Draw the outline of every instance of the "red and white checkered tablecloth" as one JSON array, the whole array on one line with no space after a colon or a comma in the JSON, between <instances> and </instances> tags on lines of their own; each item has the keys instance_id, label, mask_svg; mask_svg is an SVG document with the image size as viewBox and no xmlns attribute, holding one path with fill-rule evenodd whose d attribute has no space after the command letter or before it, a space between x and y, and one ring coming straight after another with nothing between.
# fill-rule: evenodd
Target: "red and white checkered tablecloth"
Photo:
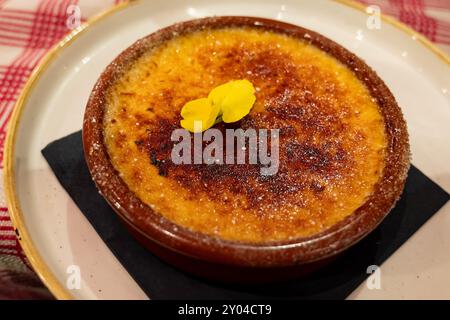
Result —
<instances>
[{"instance_id":1,"label":"red and white checkered tablecloth","mask_svg":"<svg viewBox=\"0 0 450 320\"><path fill-rule=\"evenodd\" d=\"M91 16L124 0L0 0L0 179L3 180L3 148L6 132L6 128L11 112L23 86L33 70L50 47L63 37L70 29L73 24L68 20L69 16L73 16L73 5L77 5L80 10L82 22ZM32 270L16 238L14 230L8 215L8 211L4 196L3 183L0 187L0 299L11 298L46 299L52 297ZM450 55L450 0L358 0L367 5L379 5L382 13L394 16L424 35Z\"/></svg>"}]
</instances>

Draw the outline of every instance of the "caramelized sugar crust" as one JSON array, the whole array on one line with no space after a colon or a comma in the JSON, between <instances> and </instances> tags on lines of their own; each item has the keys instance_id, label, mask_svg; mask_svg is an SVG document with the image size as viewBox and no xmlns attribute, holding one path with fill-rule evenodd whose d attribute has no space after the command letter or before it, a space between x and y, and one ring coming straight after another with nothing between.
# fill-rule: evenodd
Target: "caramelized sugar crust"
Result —
<instances>
[{"instance_id":1,"label":"caramelized sugar crust","mask_svg":"<svg viewBox=\"0 0 450 320\"><path fill-rule=\"evenodd\" d=\"M145 50L112 81L106 94L103 121L104 141L111 163L129 189L147 206L176 224L190 230L223 239L255 243L307 237L323 231L341 221L366 203L374 193L384 173L390 144L386 130L388 125L377 100L353 70L326 52L310 44L306 36L304 40L272 31L249 27L222 27L198 30L179 35ZM170 158L173 143L170 139L173 130L179 128L180 110L187 101L206 96L212 88L234 79L249 79L256 88L256 103L250 114L238 123L215 126L223 131L227 128L280 129L280 166L275 176L260 176L260 165L174 165Z\"/></svg>"}]
</instances>

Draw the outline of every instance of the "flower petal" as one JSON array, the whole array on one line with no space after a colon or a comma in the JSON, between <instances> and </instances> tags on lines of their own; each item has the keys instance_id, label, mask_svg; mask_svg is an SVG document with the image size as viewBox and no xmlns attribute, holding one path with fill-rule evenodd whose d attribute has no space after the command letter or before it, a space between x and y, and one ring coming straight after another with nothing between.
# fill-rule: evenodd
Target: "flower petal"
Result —
<instances>
[{"instance_id":1,"label":"flower petal","mask_svg":"<svg viewBox=\"0 0 450 320\"><path fill-rule=\"evenodd\" d=\"M202 98L190 101L184 105L181 111L181 115L184 119L180 121L181 126L187 130L191 132L199 132L204 131L210 128L214 123L218 115L219 111L219 106L214 106L209 98Z\"/></svg>"},{"instance_id":2,"label":"flower petal","mask_svg":"<svg viewBox=\"0 0 450 320\"><path fill-rule=\"evenodd\" d=\"M216 105L221 105L222 102L225 98L232 90L234 86L234 81L230 81L230 82L220 85L215 88L209 93L208 98L211 99L212 103Z\"/></svg>"},{"instance_id":3,"label":"flower petal","mask_svg":"<svg viewBox=\"0 0 450 320\"><path fill-rule=\"evenodd\" d=\"M254 94L255 90L251 82L247 80L237 80L231 82L231 87L230 89L221 102L222 119L226 123L235 122L241 119L249 113L256 99Z\"/></svg>"}]
</instances>

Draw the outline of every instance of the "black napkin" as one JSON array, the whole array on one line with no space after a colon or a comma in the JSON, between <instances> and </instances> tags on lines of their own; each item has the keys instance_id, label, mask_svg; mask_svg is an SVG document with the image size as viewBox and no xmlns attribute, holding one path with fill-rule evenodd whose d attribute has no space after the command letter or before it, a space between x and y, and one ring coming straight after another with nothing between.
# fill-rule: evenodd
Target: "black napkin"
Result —
<instances>
[{"instance_id":1,"label":"black napkin","mask_svg":"<svg viewBox=\"0 0 450 320\"><path fill-rule=\"evenodd\" d=\"M344 299L368 276L367 269L370 265L380 265L392 254L417 230L448 201L449 195L415 167L411 167L403 196L397 205L379 227L363 240L348 250L335 261L319 271L304 278L286 283L258 286L229 286L209 282L184 273L162 262L137 243L125 229L114 212L100 195L91 179L83 156L81 132L77 132L50 144L41 151L60 182L113 253L148 296L154 299L245 299L249 298L292 299Z\"/></svg>"}]
</instances>

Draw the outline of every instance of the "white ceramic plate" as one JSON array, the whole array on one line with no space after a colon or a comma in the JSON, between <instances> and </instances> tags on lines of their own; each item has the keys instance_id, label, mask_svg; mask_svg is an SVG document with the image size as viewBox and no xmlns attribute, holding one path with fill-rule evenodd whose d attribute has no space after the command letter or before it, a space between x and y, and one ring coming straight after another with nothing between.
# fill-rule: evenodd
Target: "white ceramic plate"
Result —
<instances>
[{"instance_id":1,"label":"white ceramic plate","mask_svg":"<svg viewBox=\"0 0 450 320\"><path fill-rule=\"evenodd\" d=\"M450 193L450 72L448 59L418 35L389 19L382 20L380 29L369 30L366 25L368 14L346 3L322 1L276 0L260 1L252 0L213 1L209 0L157 0L132 3L98 19L49 56L28 85L12 120L6 155L6 188L15 225L20 231L22 244L37 272L58 298L130 298L143 299L147 297L118 262L59 184L39 151L50 142L80 129L85 105L94 83L107 64L124 49L138 39L160 28L179 21L213 15L249 15L279 19L312 29L336 41L361 57L374 68L391 89L404 112L409 126L414 164ZM364 282L349 298L450 298L450 206L446 205L381 267L381 290L369 290ZM70 290L66 287L67 269L71 265L79 265L82 278L81 289Z\"/></svg>"}]
</instances>

